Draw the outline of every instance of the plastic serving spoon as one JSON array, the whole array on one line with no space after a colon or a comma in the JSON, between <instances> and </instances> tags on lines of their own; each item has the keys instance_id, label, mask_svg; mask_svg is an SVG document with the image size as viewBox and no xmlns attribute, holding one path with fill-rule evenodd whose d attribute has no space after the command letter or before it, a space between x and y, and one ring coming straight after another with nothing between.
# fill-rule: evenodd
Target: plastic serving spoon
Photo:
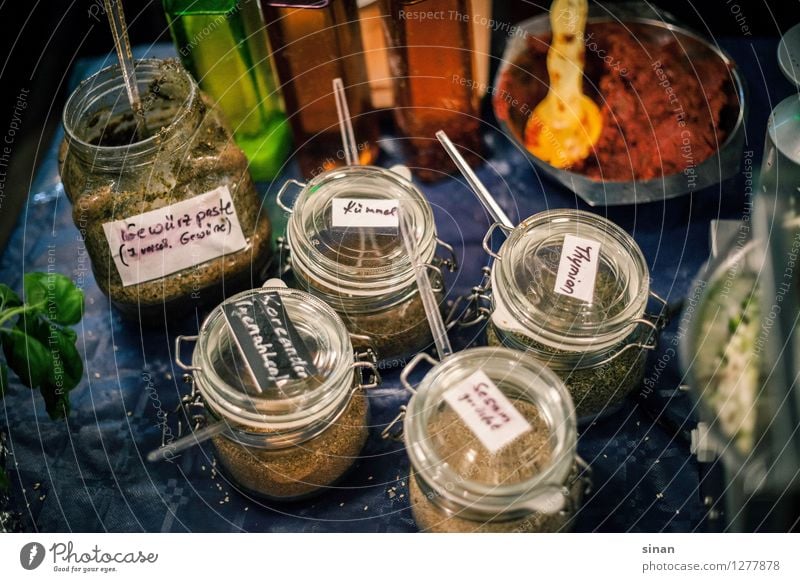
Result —
<instances>
[{"instance_id":1,"label":"plastic serving spoon","mask_svg":"<svg viewBox=\"0 0 800 582\"><path fill-rule=\"evenodd\" d=\"M525 127L525 144L529 151L538 158L557 168L565 168L586 158L599 138L602 127L602 118L598 106L582 92L585 47L584 36L588 10L588 0L554 0L550 10L552 39L547 58L547 66L550 83L547 95L535 108Z\"/></svg>"}]
</instances>

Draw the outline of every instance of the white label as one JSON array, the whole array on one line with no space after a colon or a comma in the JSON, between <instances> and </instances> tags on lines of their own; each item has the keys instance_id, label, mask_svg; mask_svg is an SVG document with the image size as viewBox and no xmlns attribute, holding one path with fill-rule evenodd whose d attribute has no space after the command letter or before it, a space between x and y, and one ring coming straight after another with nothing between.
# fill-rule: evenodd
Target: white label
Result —
<instances>
[{"instance_id":1,"label":"white label","mask_svg":"<svg viewBox=\"0 0 800 582\"><path fill-rule=\"evenodd\" d=\"M399 224L399 201L386 199L334 198L332 202L332 226L336 228L359 227L386 228L397 228Z\"/></svg>"},{"instance_id":2,"label":"white label","mask_svg":"<svg viewBox=\"0 0 800 582\"><path fill-rule=\"evenodd\" d=\"M576 298L592 304L599 261L600 242L582 238L572 235L566 235L564 239L555 286L555 292L564 295Z\"/></svg>"},{"instance_id":3,"label":"white label","mask_svg":"<svg viewBox=\"0 0 800 582\"><path fill-rule=\"evenodd\" d=\"M216 189L193 198L122 220L104 223L103 228L124 287L157 279L243 249L247 243L242 231L228 187L222 186Z\"/></svg>"},{"instance_id":4,"label":"white label","mask_svg":"<svg viewBox=\"0 0 800 582\"><path fill-rule=\"evenodd\" d=\"M443 398L456 412L489 452L496 453L532 428L528 421L520 414L509 400L482 370L478 370L467 378L443 394Z\"/></svg>"}]
</instances>

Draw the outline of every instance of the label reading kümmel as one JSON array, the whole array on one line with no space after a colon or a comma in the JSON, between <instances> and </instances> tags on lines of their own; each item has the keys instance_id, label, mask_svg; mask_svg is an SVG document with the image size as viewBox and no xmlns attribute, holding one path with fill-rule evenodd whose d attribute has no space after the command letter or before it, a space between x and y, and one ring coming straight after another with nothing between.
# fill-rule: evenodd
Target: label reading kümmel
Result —
<instances>
[{"instance_id":1,"label":"label reading k\u00fcmmel","mask_svg":"<svg viewBox=\"0 0 800 582\"><path fill-rule=\"evenodd\" d=\"M490 453L495 453L532 429L528 421L520 414L509 400L482 370L478 370L443 394L443 398L455 411Z\"/></svg>"},{"instance_id":2,"label":"label reading k\u00fcmmel","mask_svg":"<svg viewBox=\"0 0 800 582\"><path fill-rule=\"evenodd\" d=\"M576 298L588 303L592 303L594 294L595 284L599 261L600 243L590 239L586 239L572 235L566 235L562 247L554 292Z\"/></svg>"},{"instance_id":3,"label":"label reading k\u00fcmmel","mask_svg":"<svg viewBox=\"0 0 800 582\"><path fill-rule=\"evenodd\" d=\"M390 228L397 229L399 225L399 201L387 199L347 198L333 198L332 203L332 227L337 228L362 227L373 228Z\"/></svg>"},{"instance_id":4,"label":"label reading k\u00fcmmel","mask_svg":"<svg viewBox=\"0 0 800 582\"><path fill-rule=\"evenodd\" d=\"M251 296L222 306L223 313L236 344L259 391L279 385L291 379L306 379L318 373L308 349L288 315L279 296L276 292Z\"/></svg>"},{"instance_id":5,"label":"label reading k\u00fcmmel","mask_svg":"<svg viewBox=\"0 0 800 582\"><path fill-rule=\"evenodd\" d=\"M132 217L102 224L116 266L125 287L157 279L243 249L247 244L228 187L222 186L204 194L161 208L143 213Z\"/></svg>"}]
</instances>

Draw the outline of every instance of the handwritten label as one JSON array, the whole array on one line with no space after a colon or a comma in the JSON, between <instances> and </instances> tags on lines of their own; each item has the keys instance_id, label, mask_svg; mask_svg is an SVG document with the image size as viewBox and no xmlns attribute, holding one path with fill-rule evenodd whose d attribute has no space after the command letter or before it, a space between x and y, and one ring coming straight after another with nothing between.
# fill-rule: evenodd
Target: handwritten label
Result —
<instances>
[{"instance_id":1,"label":"handwritten label","mask_svg":"<svg viewBox=\"0 0 800 582\"><path fill-rule=\"evenodd\" d=\"M482 370L478 370L461 382L443 394L443 398L461 418L489 452L495 453L532 429L530 423L520 414L509 400Z\"/></svg>"},{"instance_id":2,"label":"handwritten label","mask_svg":"<svg viewBox=\"0 0 800 582\"><path fill-rule=\"evenodd\" d=\"M226 185L209 192L156 210L122 220L104 223L103 228L116 266L125 287L157 279L243 249L247 243L242 231L230 193Z\"/></svg>"},{"instance_id":3,"label":"handwritten label","mask_svg":"<svg viewBox=\"0 0 800 582\"><path fill-rule=\"evenodd\" d=\"M588 303L592 303L599 260L600 243L596 241L582 238L572 235L566 235L563 243L555 286L555 292L564 295L576 298Z\"/></svg>"},{"instance_id":4,"label":"handwritten label","mask_svg":"<svg viewBox=\"0 0 800 582\"><path fill-rule=\"evenodd\" d=\"M359 227L386 228L392 228L396 229L399 225L399 201L386 199L334 198L332 202L332 226L336 228Z\"/></svg>"},{"instance_id":5,"label":"handwritten label","mask_svg":"<svg viewBox=\"0 0 800 582\"><path fill-rule=\"evenodd\" d=\"M270 387L279 385L291 379L306 379L318 373L307 347L287 314L280 296L276 292L248 297L222 306L223 313L236 344L245 361L248 370L260 393Z\"/></svg>"}]
</instances>

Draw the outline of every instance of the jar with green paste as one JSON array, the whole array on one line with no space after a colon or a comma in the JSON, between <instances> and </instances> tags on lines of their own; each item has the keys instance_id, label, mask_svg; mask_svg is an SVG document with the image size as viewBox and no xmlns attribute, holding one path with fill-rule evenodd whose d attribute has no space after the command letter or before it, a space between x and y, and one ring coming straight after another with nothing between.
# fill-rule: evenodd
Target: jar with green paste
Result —
<instances>
[{"instance_id":1,"label":"jar with green paste","mask_svg":"<svg viewBox=\"0 0 800 582\"><path fill-rule=\"evenodd\" d=\"M177 61L149 59L136 62L136 73L142 105L141 113L131 111L119 65L109 67L84 80L68 99L63 115L65 135L59 158L62 183L72 206L73 219L91 260L93 271L99 287L124 314L138 317L143 321L154 321L190 310L196 305L215 305L226 296L263 280L262 271L271 256L271 228L248 171L248 160L237 146L221 114Z\"/></svg>"},{"instance_id":2,"label":"jar with green paste","mask_svg":"<svg viewBox=\"0 0 800 582\"><path fill-rule=\"evenodd\" d=\"M573 398L579 419L585 420L612 413L642 381L648 352L655 348L658 334L664 322L660 315L649 315L646 311L651 296L663 305L663 301L651 292L648 267L640 249L631 236L610 221L591 213L577 210L553 210L536 214L512 229L507 229L508 237L497 254L488 246L495 224L484 238L484 248L494 259L486 289L478 290L488 301L489 319L486 338L489 345L501 345L528 352L563 378Z\"/></svg>"}]
</instances>

